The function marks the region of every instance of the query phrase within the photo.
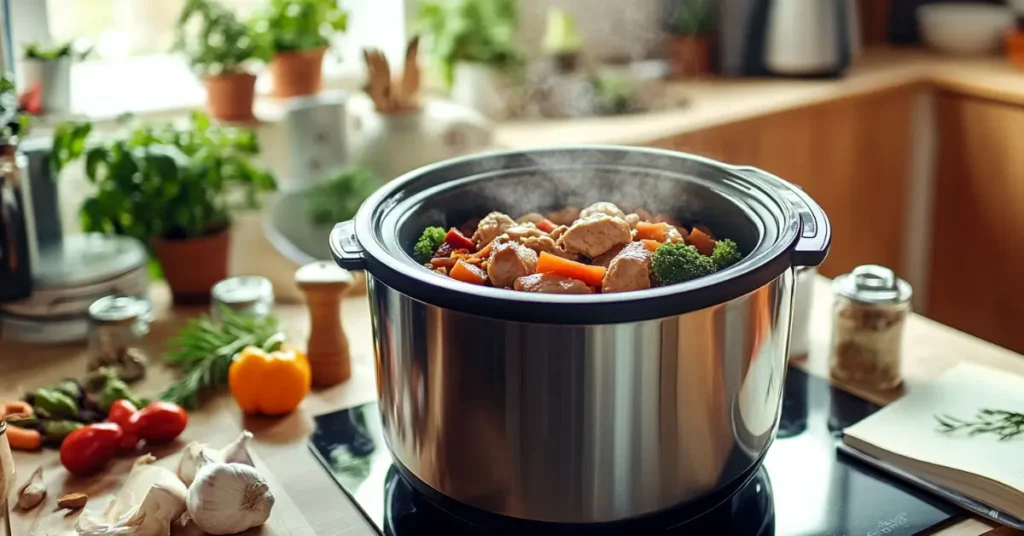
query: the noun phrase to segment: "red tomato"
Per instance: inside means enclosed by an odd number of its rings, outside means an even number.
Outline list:
[[[184,409],[173,403],[154,401],[138,412],[133,414],[129,422],[129,429],[138,434],[140,438],[150,443],[158,443],[171,441],[181,434],[187,425],[188,417]]]
[[[465,249],[474,250],[475,246],[474,242],[468,238],[467,238],[457,229],[453,227],[447,233],[444,242],[450,245],[452,249]]]
[[[102,469],[116,453],[123,435],[121,427],[114,423],[97,423],[87,425],[69,434],[62,443],[60,449],[60,461],[69,472],[75,475],[86,475]]]
[[[123,435],[119,446],[123,450],[130,450],[135,448],[140,440],[138,433],[134,430],[130,419],[139,411],[136,406],[126,399],[122,399],[114,402],[110,407],[106,421],[118,424],[122,429]]]

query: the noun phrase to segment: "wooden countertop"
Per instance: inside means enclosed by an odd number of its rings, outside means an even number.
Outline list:
[[[674,110],[624,116],[557,120],[509,121],[496,126],[495,144],[502,147],[527,148],[567,144],[604,144],[643,145],[658,140],[757,117],[875,92],[915,85],[942,89],[1024,106],[1024,71],[1015,69],[1004,57],[976,58],[951,58],[919,49],[891,48],[868,48],[865,54],[843,78],[832,80],[752,79],[712,79],[668,82],[667,93],[688,98],[690,105]]]
[[[192,416],[182,441],[198,440],[222,445],[234,438],[243,427],[256,433],[255,450],[316,534],[327,536],[372,536],[374,531],[308,451],[305,441],[311,432],[313,415],[373,400],[376,396],[368,303],[364,296],[350,296],[343,305],[343,320],[350,342],[353,361],[353,377],[345,384],[307,396],[299,411],[279,419],[244,418],[227,395],[209,401]],[[1024,375],[1024,357],[914,315],[908,321],[904,344],[906,389],[912,389],[964,359]],[[47,347],[23,345],[0,340],[0,401],[21,396],[24,391],[48,384],[64,377],[85,374],[85,357],[82,346]],[[821,278],[816,284],[809,357],[797,364],[816,374],[826,376],[831,316],[831,293],[828,280]],[[166,338],[173,335],[187,319],[204,311],[196,309],[171,309],[165,287],[155,286],[156,318],[146,343],[152,362],[158,362]],[[288,335],[294,340],[303,341],[309,328],[306,310],[303,305],[279,305],[276,310]],[[16,452],[15,457],[21,480],[39,464],[56,465],[56,451],[47,450],[39,453]],[[939,532],[945,536],[1004,534],[975,519],[967,519]],[[141,394],[155,394],[170,378],[168,370],[151,365],[149,374],[139,387]],[[899,397],[898,391],[888,392],[859,392],[863,396],[882,403]]]

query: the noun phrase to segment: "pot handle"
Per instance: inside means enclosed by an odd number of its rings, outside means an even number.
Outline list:
[[[799,187],[776,176],[754,167],[745,166],[733,168],[738,172],[765,184],[773,189],[789,202],[801,217],[801,233],[793,253],[792,262],[794,266],[818,266],[825,260],[831,244],[831,226],[827,216],[819,205]]]
[[[348,220],[335,225],[331,232],[329,242],[332,255],[339,266],[347,270],[365,270],[365,250],[360,244],[356,237],[354,220]]]

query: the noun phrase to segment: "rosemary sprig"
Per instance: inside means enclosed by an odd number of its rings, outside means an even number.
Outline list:
[[[943,433],[952,433],[960,431],[966,431],[968,436],[972,436],[984,434],[993,434],[998,435],[1000,440],[1007,440],[1024,435],[1024,413],[991,409],[983,409],[978,412],[973,420],[964,420],[948,415],[934,415],[938,423],[939,431]]]
[[[267,351],[275,350],[283,340],[278,321],[274,316],[256,317],[238,313],[225,308],[221,316],[221,324],[216,324],[207,316],[191,320],[171,344],[172,349],[164,358],[169,364],[180,369],[182,376],[159,396],[161,400],[176,403],[187,409],[193,409],[199,405],[200,395],[206,390],[226,385],[230,366],[236,354],[248,345],[262,346]]]

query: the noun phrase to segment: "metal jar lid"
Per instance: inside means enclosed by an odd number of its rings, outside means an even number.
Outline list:
[[[856,267],[851,273],[836,277],[833,283],[833,289],[837,294],[854,301],[871,304],[902,304],[908,302],[912,296],[912,288],[906,281],[898,278],[891,269],[877,265],[864,265]]]
[[[220,281],[213,286],[211,293],[214,302],[226,305],[233,310],[244,309],[266,301],[273,301],[274,297],[273,285],[267,278],[258,276],[235,276]]]
[[[120,324],[131,323],[141,319],[148,321],[151,313],[151,306],[147,300],[131,296],[107,296],[97,300],[90,305],[88,312],[90,320],[97,324]]]

